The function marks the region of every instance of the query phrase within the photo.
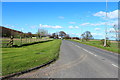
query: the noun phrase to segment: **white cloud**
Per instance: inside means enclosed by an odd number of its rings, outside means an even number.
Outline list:
[[[61,28],[63,27],[56,25],[58,26],[52,26],[52,28]]]
[[[69,22],[69,24],[76,24],[76,22]]]
[[[81,36],[81,34],[79,33],[69,33],[72,34],[70,35]]]
[[[108,24],[106,25],[110,26],[114,26],[115,24],[118,25],[118,21],[116,20],[114,21],[113,20],[106,22],[102,22],[90,23],[83,23],[79,25],[82,26],[100,26]]]
[[[104,34],[98,33],[90,33],[94,36],[102,36]]]
[[[69,28],[75,28],[73,26],[69,26]]]
[[[76,26],[70,26],[67,28],[74,29],[78,29],[80,27]]]
[[[57,28],[55,29],[60,28],[64,28],[61,26],[57,26],[59,25],[54,26],[48,25],[44,25],[40,24],[39,26],[42,28]]]
[[[71,33],[73,35],[76,33]]]
[[[102,30],[99,28],[95,28],[96,31]]]
[[[32,26],[29,28],[35,29],[36,27],[37,26]]]
[[[25,28],[21,28],[22,32],[24,29]]]
[[[15,25],[3,24],[2,26],[13,28],[15,28]]]
[[[91,33],[94,38],[104,39],[102,38],[106,37],[104,35],[104,33],[93,33],[95,32]]]
[[[89,23],[83,23],[79,25],[84,26],[91,24]]]
[[[105,25],[105,22],[100,22],[102,23],[85,23],[79,24],[82,26],[96,26]]]
[[[57,17],[60,19],[64,19],[66,17],[62,16]]]
[[[81,36],[81,34],[79,33],[74,34],[77,36]]]
[[[74,27],[77,29],[80,27],[76,26]]]
[[[117,19],[118,17],[118,10],[115,10],[111,12],[107,12],[107,17],[110,19]],[[99,17],[101,17],[105,19],[106,17],[106,12],[101,11],[99,12],[98,12],[92,15]]]

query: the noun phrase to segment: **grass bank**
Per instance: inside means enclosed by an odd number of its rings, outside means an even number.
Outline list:
[[[61,40],[54,40],[52,41],[41,43],[36,44],[22,47],[18,48],[2,48],[2,75],[6,75],[22,71],[38,66],[44,64],[57,57],[58,56],[61,43]]]
[[[111,43],[111,46],[109,47],[104,47],[101,45],[99,40],[94,40],[81,42],[80,40],[72,40],[70,41],[75,41],[80,43],[92,46],[106,50],[117,53],[120,53],[119,46],[118,48],[118,43]]]

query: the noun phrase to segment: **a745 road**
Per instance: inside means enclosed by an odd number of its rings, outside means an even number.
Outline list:
[[[24,74],[20,76],[17,77],[19,78],[118,78],[118,68],[119,70],[118,63],[118,54],[110,52],[100,49],[86,45],[71,41],[63,40],[62,43],[60,50],[60,52],[59,59],[55,62],[51,64],[50,65],[32,72]]]

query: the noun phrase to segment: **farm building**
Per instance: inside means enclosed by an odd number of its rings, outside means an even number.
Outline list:
[[[23,32],[15,30],[1,26],[0,27],[0,35],[1,33],[0,37],[11,37],[9,36],[19,37]]]

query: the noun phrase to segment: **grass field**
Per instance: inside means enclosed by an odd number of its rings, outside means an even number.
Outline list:
[[[81,42],[80,40],[71,40],[74,41],[84,44],[92,46],[106,50],[111,51],[116,53],[120,53],[119,46],[118,48],[118,43],[114,42],[111,42],[111,46],[109,47],[104,47],[101,45],[99,40],[94,40]]]
[[[57,57],[58,55],[61,43],[61,40],[54,40],[52,41],[41,43],[36,44],[22,47],[18,48],[2,48],[2,71],[3,69],[2,73],[3,71],[2,75],[6,75],[18,72],[32,68],[43,64],[48,62],[53,59]]]

